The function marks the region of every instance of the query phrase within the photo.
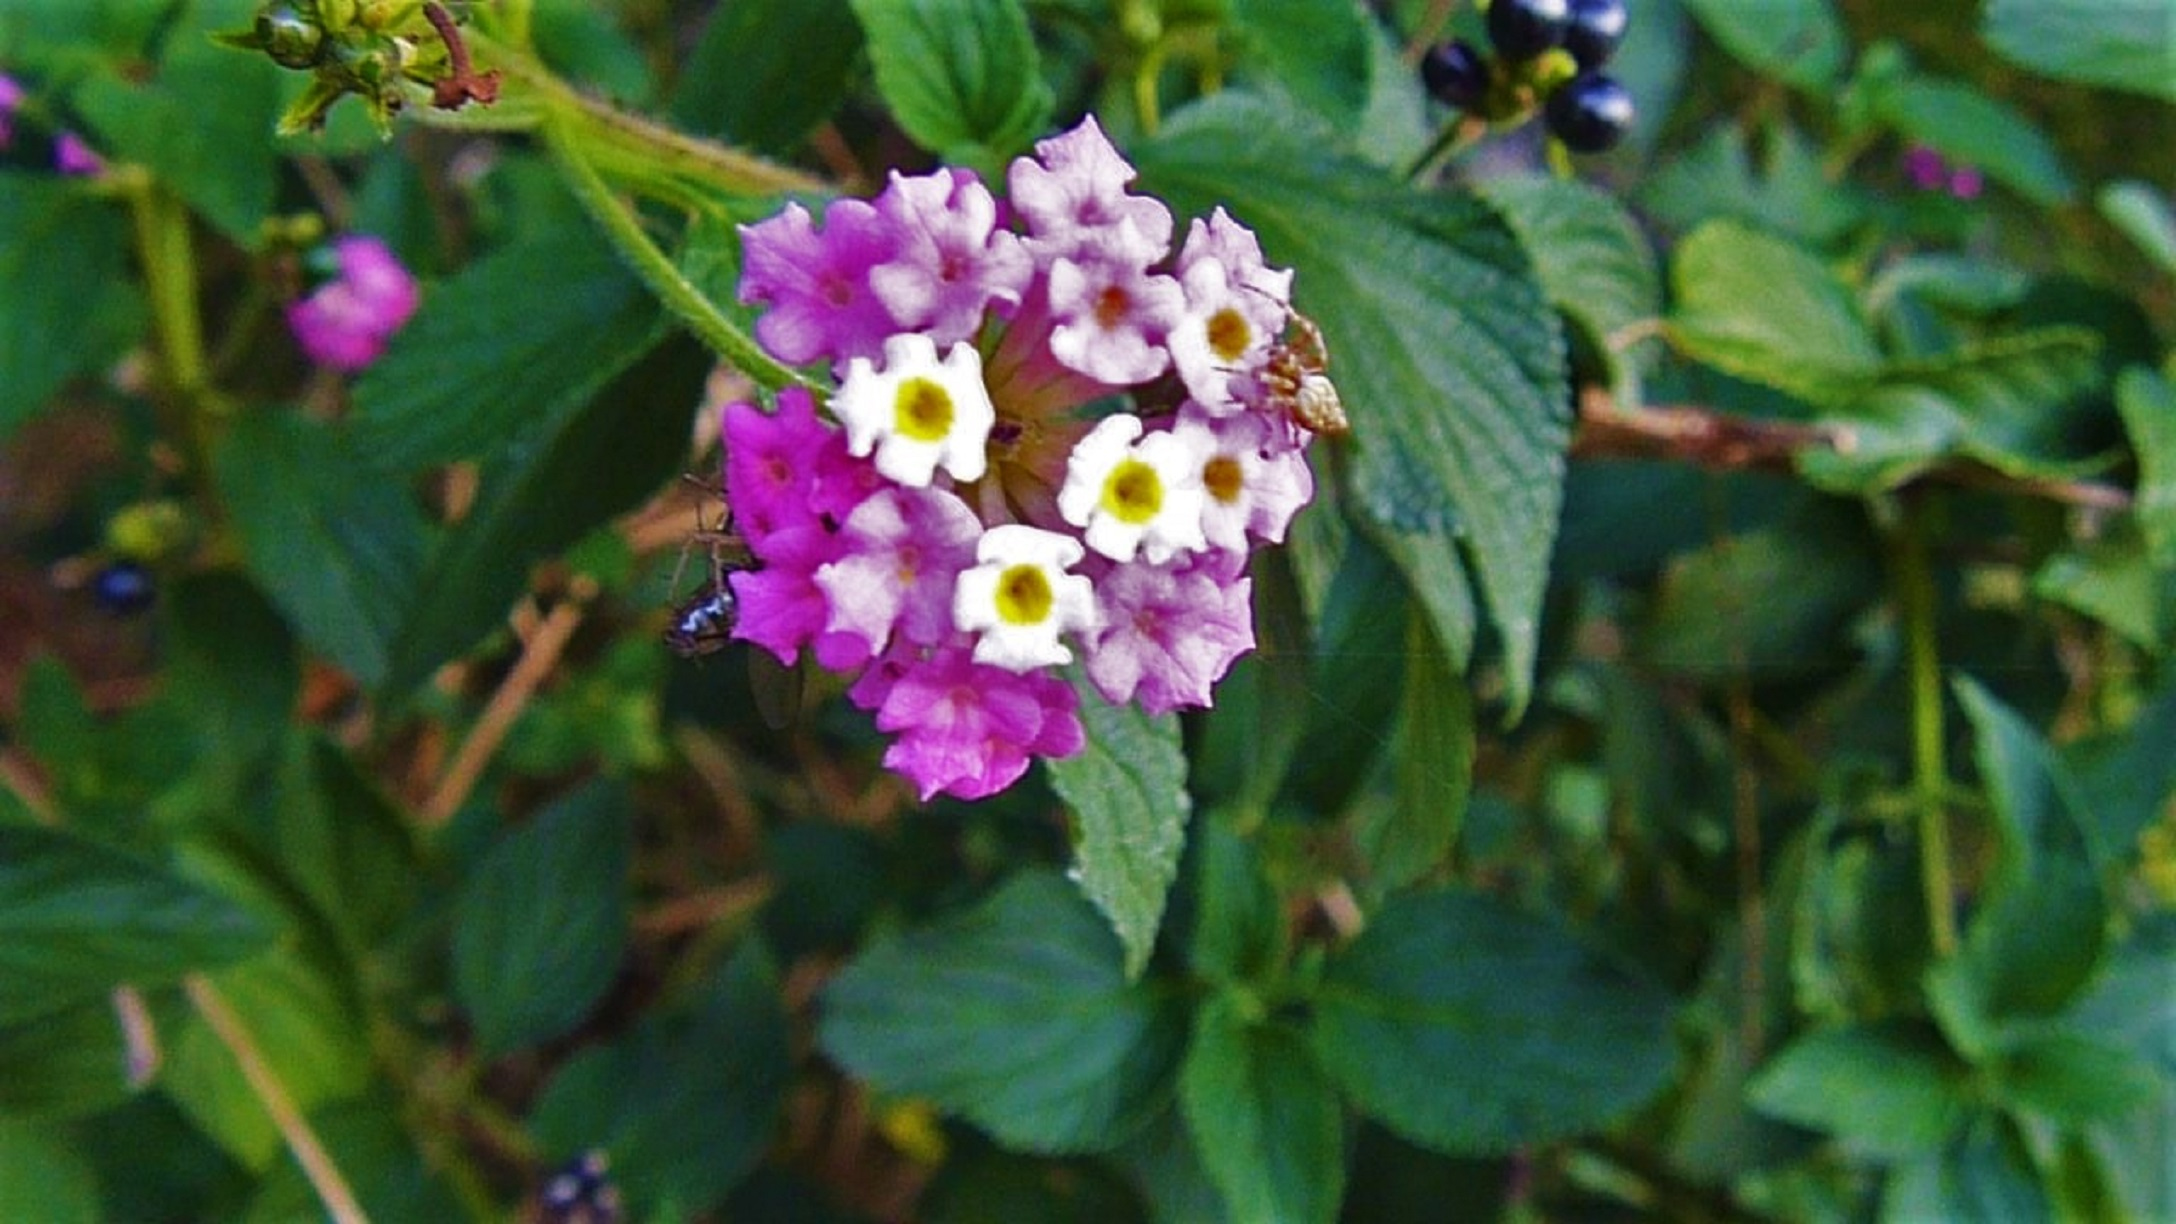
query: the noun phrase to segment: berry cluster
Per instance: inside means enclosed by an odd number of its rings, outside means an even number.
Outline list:
[[[1286,342],[1292,272],[1267,266],[1254,234],[1219,209],[1174,244],[1174,217],[1160,201],[1125,190],[1135,174],[1091,119],[1011,163],[1005,202],[964,169],[899,176],[874,200],[835,199],[818,219],[798,204],[745,229],[741,299],[765,306],[755,337],[788,364],[826,363],[838,383],[823,418],[815,395],[789,387],[772,414],[744,402],[725,410],[725,491],[735,528],[756,564],[729,574],[738,636],[791,663],[806,648],[824,668],[857,675],[848,695],[894,737],[884,762],[932,795],[978,798],[1009,786],[1036,756],[1067,757],[1085,746],[1074,687],[1054,671],[1075,660],[1101,697],[1156,713],[1209,704],[1213,685],[1254,642],[1247,563],[1256,543],[1277,541],[1314,489],[1304,450],[1316,428],[1343,426],[1318,353]]]
[[[1486,17],[1489,40],[1498,58],[1494,61],[1466,40],[1452,39],[1431,49],[1420,64],[1423,81],[1430,93],[1444,104],[1494,119],[1524,112],[1537,92],[1544,97],[1543,116],[1552,136],[1576,153],[1596,153],[1614,146],[1630,128],[1635,114],[1630,92],[1601,70],[1623,41],[1629,22],[1625,0],[1491,0]]]

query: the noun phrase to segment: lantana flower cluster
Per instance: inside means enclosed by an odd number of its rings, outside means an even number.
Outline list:
[[[1175,219],[1162,202],[1127,190],[1136,174],[1091,119],[1011,163],[1003,201],[968,170],[893,176],[874,200],[835,199],[817,216],[798,204],[743,230],[742,301],[763,306],[754,334],[770,354],[795,367],[827,362],[837,387],[826,406],[798,387],[780,393],[775,414],[741,402],[724,414],[726,501],[755,564],[728,577],[739,607],[735,634],[792,664],[805,649],[824,667],[857,676],[847,692],[893,738],[884,762],[916,783],[922,796],[982,797],[1011,785],[1035,757],[1065,758],[1084,747],[1076,690],[1057,670],[1076,661],[1102,698],[1155,713],[1210,704],[1213,686],[1254,643],[1247,564],[1253,547],[1281,541],[1293,514],[1313,497],[1306,430],[1291,420],[1264,374],[1289,321],[1292,272],[1267,266],[1255,235],[1220,209],[1192,222],[1174,251]]]

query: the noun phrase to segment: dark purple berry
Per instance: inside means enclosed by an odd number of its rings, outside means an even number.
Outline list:
[[[1624,0],[1570,0],[1570,22],[1563,44],[1582,70],[1594,70],[1605,64],[1621,44],[1628,26],[1628,13]]]
[[[152,576],[142,565],[128,561],[117,561],[100,570],[92,579],[91,588],[93,597],[101,608],[115,615],[125,616],[139,613],[149,608],[155,599],[156,589]]]
[[[1422,80],[1430,95],[1446,105],[1463,110],[1473,110],[1487,94],[1490,76],[1488,62],[1480,51],[1464,40],[1453,40],[1435,46],[1428,51],[1420,65]]]
[[[1598,153],[1615,146],[1632,126],[1635,110],[1631,94],[1613,78],[1598,72],[1585,72],[1560,86],[1547,99],[1543,112],[1549,131],[1574,153]]]
[[[1492,0],[1488,8],[1486,24],[1490,39],[1496,51],[1507,60],[1520,61],[1532,59],[1562,44],[1570,23],[1570,0]]]

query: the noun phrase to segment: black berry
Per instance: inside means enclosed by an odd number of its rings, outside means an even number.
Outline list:
[[[1562,44],[1570,23],[1570,0],[1492,0],[1488,8],[1486,24],[1491,42],[1497,52],[1508,60],[1519,61],[1532,59]]]
[[[142,565],[128,561],[117,561],[100,570],[92,579],[91,588],[93,597],[101,608],[115,615],[132,615],[146,610],[154,602],[156,590],[152,576]]]
[[[1613,147],[1628,131],[1634,119],[1634,103],[1628,91],[1614,79],[1601,73],[1585,72],[1557,88],[1545,102],[1544,114],[1549,131],[1564,145],[1575,153],[1598,153]]]
[[[1569,24],[1563,44],[1582,70],[1594,70],[1605,64],[1621,44],[1628,26],[1628,13],[1624,0],[1570,0]]]
[[[1423,82],[1430,95],[1445,104],[1463,110],[1474,110],[1487,94],[1490,77],[1488,63],[1480,51],[1463,39],[1439,44],[1428,51],[1419,65]]]

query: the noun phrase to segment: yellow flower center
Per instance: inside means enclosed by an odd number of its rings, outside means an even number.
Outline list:
[[[1000,576],[996,591],[996,605],[999,617],[1009,625],[1039,625],[1049,616],[1054,598],[1048,579],[1039,567],[1027,564],[1018,564],[1005,569]]]
[[[1164,492],[1161,479],[1153,467],[1137,459],[1128,459],[1115,466],[1105,483],[1101,503],[1104,509],[1123,522],[1136,525],[1150,521],[1160,510]]]
[[[1243,314],[1233,307],[1226,307],[1210,317],[1206,324],[1207,339],[1211,350],[1222,362],[1229,363],[1236,362],[1245,354],[1252,341],[1252,330]]]
[[[1244,487],[1244,475],[1242,466],[1236,458],[1221,454],[1212,458],[1204,467],[1203,481],[1207,491],[1217,502],[1228,505],[1238,502]]]
[[[927,378],[915,377],[901,382],[895,398],[895,429],[897,433],[920,442],[937,442],[945,438],[952,429],[954,414],[953,398],[943,386]]]

